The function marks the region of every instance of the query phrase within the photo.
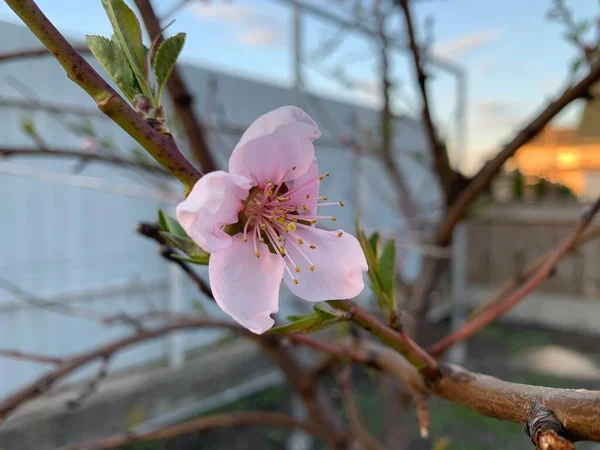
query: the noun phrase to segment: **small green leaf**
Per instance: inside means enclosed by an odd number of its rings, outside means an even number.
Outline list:
[[[185,253],[189,258],[173,255],[179,259],[194,263],[194,264],[205,265],[209,263],[210,254],[204,251],[198,246],[188,237],[183,237],[171,234],[163,231],[161,235],[169,245]]]
[[[375,256],[377,256],[378,252],[378,245],[380,236],[378,232],[374,232],[369,239],[369,243],[372,249]]]
[[[171,217],[170,215],[159,209],[158,216],[159,225],[163,231],[179,237],[190,239],[188,235],[175,218]]]
[[[396,250],[395,241],[392,239],[387,241],[383,248],[381,256],[378,263],[379,271],[378,271],[380,283],[382,290],[387,296],[390,303],[390,309],[395,309],[395,266]]]
[[[333,319],[338,318],[343,316],[342,312],[331,307],[326,303],[317,303],[313,305],[314,312],[319,316],[324,319]]]
[[[169,77],[175,66],[184,44],[186,35],[185,33],[179,33],[176,35],[168,38],[161,43],[156,53],[154,66],[156,78],[158,86],[157,95],[157,103],[160,107],[160,103],[163,90]]]
[[[26,135],[35,139],[39,136],[33,120],[29,118],[22,120],[22,129],[23,131]]]
[[[145,54],[140,24],[135,14],[127,5],[123,0],[101,0],[114,31],[113,42],[117,42],[118,46],[122,49],[127,60],[139,84],[142,88],[143,93],[151,97],[151,91],[148,82],[148,77],[145,73],[145,65],[144,58]]]
[[[299,333],[306,334],[330,327],[341,322],[345,321],[343,315],[339,314],[329,313],[325,314],[322,310],[303,315],[297,315],[289,316],[288,319],[291,323],[272,328],[266,333],[275,334],[286,334]]]
[[[126,57],[122,49],[112,41],[101,36],[93,36],[87,35],[86,40],[89,48],[93,55],[109,76],[117,85],[126,97],[131,101],[138,93],[139,87]]]

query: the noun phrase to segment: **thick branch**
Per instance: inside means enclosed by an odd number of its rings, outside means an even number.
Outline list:
[[[181,75],[175,66],[167,82],[167,89],[173,101],[176,114],[181,121],[188,138],[191,152],[194,157],[200,165],[204,173],[206,173],[217,170],[217,166],[210,150],[204,134],[202,126],[193,108],[193,97],[187,88]],[[135,0],[135,3],[141,15],[150,37],[154,41],[158,36],[159,42],[163,40],[162,33],[161,24],[154,11],[150,0]]]
[[[411,51],[415,73],[418,82],[422,103],[422,115],[425,127],[427,137],[434,162],[434,167],[440,183],[448,200],[450,195],[453,172],[450,166],[448,155],[445,148],[439,140],[435,126],[433,122],[427,88],[427,76],[423,67],[423,60],[420,53],[410,9],[409,0],[396,0],[402,10],[405,21],[406,30],[409,40],[409,46]]]
[[[489,184],[507,160],[515,154],[520,148],[531,140],[558,114],[573,101],[587,96],[591,87],[600,79],[600,62],[597,62],[590,70],[587,76],[571,87],[567,88],[559,98],[550,104],[534,119],[526,126],[491,160],[484,165],[470,181],[454,201],[436,234],[435,242],[439,245],[449,245],[454,227],[466,213],[474,201]]]
[[[141,161],[137,161],[119,156],[102,153],[93,153],[89,151],[75,149],[71,150],[61,149],[46,148],[42,151],[38,149],[18,148],[0,148],[0,158],[33,156],[38,157],[46,157],[69,158],[79,159],[87,161],[93,161],[133,169],[137,169],[158,175],[169,176],[168,172],[164,170],[161,166]]]
[[[172,138],[164,135],[155,130],[132,109],[129,105],[90,65],[69,43],[40,10],[33,0],[5,0],[9,6],[48,49],[67,72],[68,77],[88,93],[95,101],[101,111],[109,117],[149,152],[156,160],[185,185],[188,191],[202,175],[183,155]]]
[[[435,356],[440,356],[457,342],[463,340],[476,333],[515,306],[537,287],[540,283],[549,277],[560,260],[572,249],[600,209],[600,197],[590,209],[583,216],[577,229],[563,240],[556,248],[549,257],[527,281],[519,289],[506,299],[491,306],[479,315],[464,324],[464,326],[442,339],[431,347],[430,353]]]
[[[158,441],[163,441],[216,428],[228,428],[246,426],[273,427],[282,428],[298,428],[310,434],[323,437],[322,430],[309,423],[300,422],[284,414],[264,411],[245,411],[211,415],[195,419],[184,423],[170,426],[146,433],[117,435],[64,448],[63,450],[96,450],[118,448],[143,443]]]

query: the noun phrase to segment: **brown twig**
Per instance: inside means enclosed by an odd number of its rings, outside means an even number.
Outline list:
[[[8,148],[2,147],[0,150],[0,158],[19,157],[31,157],[29,156],[42,157],[71,158],[84,160],[119,166],[131,169],[142,170],[157,175],[166,176],[170,176],[168,172],[158,165],[154,164],[113,155],[102,153],[94,153],[89,151],[77,149],[70,150],[66,149],[46,148],[42,151],[38,149],[22,148]]]
[[[465,214],[474,201],[496,175],[507,160],[515,154],[520,148],[531,140],[556,116],[573,101],[588,96],[589,90],[600,78],[600,60],[591,67],[589,73],[576,84],[566,89],[558,99],[552,102],[514,137],[511,141],[504,145],[503,149],[491,160],[486,163],[472,178],[454,201],[436,234],[435,241],[437,245],[448,245],[451,239],[453,230],[455,226]]]
[[[446,150],[440,141],[432,118],[430,101],[427,88],[427,77],[423,65],[423,61],[417,39],[409,3],[409,0],[395,0],[402,10],[410,47],[413,62],[413,66],[419,87],[422,103],[422,114],[431,153],[433,157],[435,170],[448,202],[450,200],[451,184],[453,180],[453,173]]]
[[[193,108],[193,104],[194,100],[176,66],[172,71],[167,83],[167,89],[172,99],[175,111],[180,120],[187,135],[191,153],[202,169],[205,174],[218,169],[204,134],[203,128]],[[158,39],[158,44],[163,41],[161,25],[155,13],[150,0],[135,0],[135,3],[140,13],[151,40]]]
[[[385,450],[384,446],[365,428],[364,423],[359,406],[356,401],[352,379],[352,366],[347,366],[341,369],[338,378],[338,383],[341,389],[344,408],[347,414],[350,427],[350,431],[353,436],[361,445],[365,450]]]
[[[102,112],[108,116],[152,155],[159,163],[184,184],[189,191],[202,174],[190,163],[179,149],[173,139],[160,133],[135,112],[133,108],[109,85],[71,45],[41,11],[33,0],[6,0],[7,4],[21,19],[64,68],[69,78],[87,92],[94,100]]]
[[[567,236],[555,249],[544,262],[527,281],[518,290],[508,297],[485,310],[481,314],[466,322],[463,327],[443,338],[431,347],[430,353],[438,358],[441,355],[456,343],[471,336],[492,322],[515,306],[537,287],[540,283],[549,277],[556,266],[560,261],[575,245],[600,209],[600,197],[592,206],[589,210],[584,213],[576,230]]]
[[[264,411],[245,411],[210,415],[191,420],[187,422],[162,428],[145,433],[117,435],[67,447],[62,450],[97,450],[119,448],[136,444],[158,441],[165,441],[177,437],[192,434],[211,429],[250,426],[286,428],[298,428],[314,436],[323,437],[323,431],[310,423],[304,423],[284,414]]]
[[[44,364],[58,365],[63,363],[63,359],[49,356],[15,350],[0,349],[0,357],[3,357],[28,361],[36,362]]]
[[[5,52],[0,55],[0,63],[31,58],[36,58],[46,56],[52,56],[52,55],[47,48],[34,48],[30,49],[24,49],[12,51]],[[73,47],[77,52],[81,54],[90,52],[89,48],[85,45],[77,45]]]

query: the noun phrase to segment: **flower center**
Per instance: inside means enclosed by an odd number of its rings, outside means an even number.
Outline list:
[[[249,196],[245,202],[243,236],[245,242],[252,241],[256,256],[260,257],[258,242],[266,243],[270,251],[283,259],[287,271],[295,284],[300,283],[293,273],[300,273],[300,268],[286,250],[292,246],[308,262],[310,271],[314,271],[315,267],[309,255],[310,251],[315,250],[316,246],[308,242],[297,233],[298,228],[306,228],[310,229],[320,220],[336,221],[334,216],[316,215],[316,208],[326,206],[344,206],[343,202],[327,202],[327,196],[312,197],[307,192],[309,187],[313,186],[317,188],[309,190],[317,192],[319,182],[330,175],[325,173],[310,179],[290,189],[286,183],[287,176],[297,168],[293,167],[276,183],[266,179],[264,188],[256,187],[252,189]],[[342,232],[332,232],[338,237],[342,237]]]

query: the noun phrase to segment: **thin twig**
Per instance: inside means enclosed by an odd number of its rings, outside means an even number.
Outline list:
[[[23,49],[5,52],[0,54],[0,63],[12,61],[17,60],[22,60],[31,58],[35,58],[47,56],[53,56],[44,46],[43,48],[37,48]],[[75,45],[74,48],[78,53],[89,53],[90,51],[87,45]]]
[[[28,352],[24,352],[16,350],[0,349],[0,357],[4,357],[9,358],[27,361],[38,362],[38,363],[56,365],[61,364],[65,361],[60,358],[37,354]]]
[[[181,436],[198,433],[205,430],[220,428],[228,428],[246,426],[289,428],[298,428],[314,436],[323,437],[323,431],[310,423],[304,423],[284,414],[264,411],[245,411],[219,414],[198,418],[179,424],[169,426],[145,433],[117,435],[63,448],[62,450],[97,450],[118,448],[131,446],[137,444],[158,441],[166,441]]]

